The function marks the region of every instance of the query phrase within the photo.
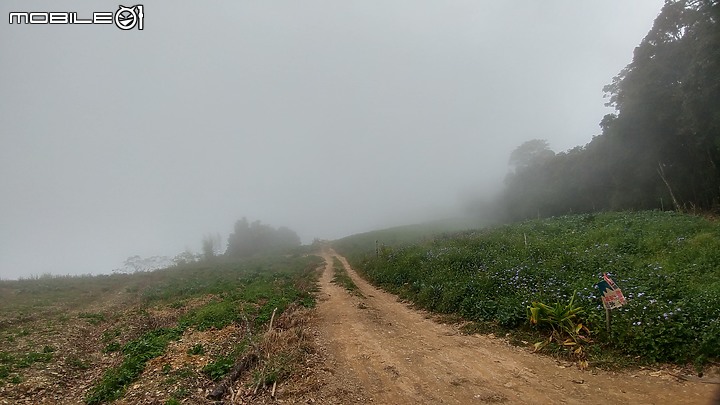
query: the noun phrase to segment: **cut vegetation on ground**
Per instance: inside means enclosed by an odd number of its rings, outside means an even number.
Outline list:
[[[202,401],[232,371],[236,363],[252,354],[255,358],[242,379],[248,391],[235,395],[259,395],[289,376],[296,364],[301,363],[305,336],[296,312],[314,305],[313,295],[320,258],[275,256],[230,262],[198,263],[146,273],[93,277],[45,277],[34,280],[4,281],[0,283],[0,294],[4,304],[0,316],[0,396],[16,403],[31,403],[39,397],[60,403],[81,402],[96,404],[118,400],[129,403],[171,403],[191,398]]]

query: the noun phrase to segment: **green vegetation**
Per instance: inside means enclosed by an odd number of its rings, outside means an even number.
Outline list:
[[[116,329],[112,329],[114,330],[108,330],[104,331],[101,337],[102,342],[108,343],[112,341],[116,337],[120,336],[120,330]]]
[[[531,221],[485,230],[439,236],[435,239],[397,248],[386,247],[377,258],[374,250],[348,249],[353,237],[338,241],[336,249],[352,258],[353,265],[372,282],[432,311],[460,315],[467,320],[490,323],[507,330],[529,330],[527,308],[534,302],[552,303],[571,301],[582,310],[575,325],[581,322],[591,330],[594,345],[591,351],[597,354],[602,350],[615,350],[651,361],[703,364],[720,358],[720,224],[702,218],[670,212],[640,212],[569,216]],[[612,312],[613,322],[611,333],[605,333],[603,308],[595,286],[603,272],[610,273],[628,299],[627,305]]]
[[[108,344],[103,350],[104,353],[108,353],[120,351],[122,347],[120,343],[116,341],[115,341],[108,343]]]
[[[530,323],[541,328],[551,329],[551,333],[545,340],[535,343],[535,350],[541,350],[553,344],[556,352],[560,349],[565,349],[566,353],[577,360],[582,368],[587,367],[586,354],[584,345],[591,342],[589,336],[591,332],[586,326],[581,323],[581,318],[584,314],[584,309],[574,303],[576,295],[575,291],[567,304],[557,303],[551,306],[540,302],[533,302],[527,309]]]
[[[105,316],[103,314],[99,313],[92,313],[82,312],[77,316],[80,318],[87,320],[87,322],[93,325],[97,325],[105,320]]]
[[[146,362],[163,354],[170,342],[179,339],[187,328],[206,330],[211,328],[220,329],[234,323],[248,323],[248,327],[259,327],[268,321],[275,307],[280,313],[293,302],[310,305],[314,302],[309,290],[320,258],[314,257],[294,258],[268,257],[231,264],[216,264],[210,272],[206,266],[187,266],[181,269],[171,269],[158,271],[168,277],[162,282],[155,283],[143,293],[146,302],[165,303],[171,307],[173,300],[205,295],[209,292],[216,294],[215,299],[188,312],[180,318],[174,327],[153,329],[122,346],[123,360],[121,364],[108,370],[85,398],[87,404],[98,404],[122,397],[126,389],[143,372]],[[213,380],[222,378],[232,367],[235,361],[242,353],[238,351],[230,355],[217,357],[202,371]],[[117,342],[111,342],[105,350],[117,349]],[[200,346],[191,350],[199,353],[204,349]]]
[[[350,277],[347,271],[340,260],[334,256],[333,261],[334,274],[332,282],[341,286],[345,288],[350,293],[360,297],[363,297],[357,286]]]
[[[231,325],[239,326],[230,333],[243,335],[241,344],[223,341],[210,345],[197,344],[188,349],[188,354],[209,356],[210,364],[203,370],[193,370],[195,378],[173,373],[170,364],[165,364],[161,371],[177,381],[170,387],[168,403],[176,402],[195,392],[198,376],[204,375],[211,379],[221,379],[236,361],[250,351],[257,352],[264,339],[257,336],[275,313],[276,319],[283,317],[287,308],[313,307],[317,276],[316,270],[323,260],[316,256],[309,256],[313,247],[299,246],[300,240],[294,232],[284,227],[275,229],[256,221],[250,224],[244,219],[236,223],[235,232],[229,237],[227,254],[216,256],[218,238],[207,236],[204,241],[204,260],[190,253],[185,260],[176,260],[173,267],[141,272],[142,259],[136,256],[125,262],[136,269],[133,273],[95,276],[57,276],[47,275],[14,281],[0,281],[0,349],[0,385],[21,381],[35,363],[55,363],[48,367],[61,367],[64,378],[79,380],[87,378],[85,370],[95,369],[109,357],[118,358],[84,395],[84,401],[89,404],[103,403],[122,398],[126,391],[144,372],[149,361],[165,354],[169,346],[187,333],[210,330],[209,336]],[[268,354],[254,364],[269,378],[284,378],[286,372],[276,372],[278,359]],[[277,350],[278,356],[294,355],[298,349],[292,344]],[[27,352],[26,347],[44,347],[42,352]],[[58,353],[47,342],[61,342]],[[289,370],[291,365],[286,363],[281,370]],[[64,398],[76,403],[81,398]]]
[[[586,145],[556,154],[549,149],[546,141],[535,139],[520,145],[509,158],[514,170],[506,179],[507,187],[499,205],[511,220],[603,210],[649,209],[718,210],[720,203],[720,89],[717,78],[720,73],[720,7],[716,0],[667,0],[651,29],[635,50],[633,60],[603,90],[615,112],[607,115],[599,122],[603,132]]]
[[[557,303],[553,306],[545,304],[541,302],[534,302],[527,307],[530,323],[534,325],[551,327],[552,331],[551,339],[555,339],[561,342],[577,344],[582,338],[580,334],[583,329],[588,330],[580,322],[580,318],[584,312],[583,308],[574,304],[575,295],[577,294],[573,293],[568,304]]]
[[[399,247],[432,240],[444,233],[476,229],[487,225],[487,221],[481,221],[476,218],[455,218],[424,223],[401,226],[357,234],[334,241],[332,245],[344,253],[344,256],[351,258],[354,253],[363,255],[371,251],[380,253],[388,246]]]
[[[193,355],[201,355],[205,353],[205,349],[204,349],[203,345],[198,343],[199,344],[195,344],[192,348],[188,349],[188,354]]]
[[[139,273],[135,275],[118,274],[94,276],[45,276],[38,278],[0,281],[0,299],[3,303],[0,315],[12,315],[16,322],[23,323],[42,318],[56,318],[60,320],[67,319],[67,312],[79,308],[85,308],[95,304],[101,304],[107,296],[112,295],[125,294],[126,288],[144,285],[152,278],[151,273]],[[75,316],[85,319],[88,323],[95,324],[102,322],[104,318],[102,314],[91,312],[84,312]],[[127,294],[127,299],[133,296]],[[26,336],[30,331],[25,331]]]
[[[134,381],[142,372],[147,361],[163,354],[169,342],[178,339],[182,334],[182,330],[178,328],[168,329],[163,328],[154,330],[127,344],[122,349],[125,358],[120,365],[105,372],[101,380],[90,392],[86,398],[86,404],[96,404],[120,398],[128,385]]]
[[[214,381],[218,381],[228,373],[232,368],[235,362],[236,358],[235,356],[219,356],[212,362],[203,367],[202,372],[209,378]]]
[[[12,374],[20,369],[27,368],[37,362],[46,363],[52,360],[55,348],[51,346],[45,346],[41,352],[36,352],[32,351],[17,355],[3,351],[0,351],[0,382],[10,377],[10,382],[16,383],[21,381],[20,376]]]

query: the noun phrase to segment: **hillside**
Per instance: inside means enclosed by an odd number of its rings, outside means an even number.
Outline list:
[[[453,314],[478,323],[477,328],[497,328],[544,336],[542,330],[530,329],[527,309],[535,302],[567,305],[573,297],[573,305],[582,309],[575,322],[590,329],[580,359],[599,366],[607,362],[607,352],[616,352],[649,362],[656,361],[693,364],[699,369],[720,357],[720,225],[711,220],[672,212],[649,211],[576,215],[536,220],[479,230],[440,235],[415,243],[384,246],[377,255],[374,249],[361,248],[363,239],[381,238],[382,232],[346,238],[335,243],[336,250],[350,258],[354,267],[373,283],[412,301],[420,307],[440,313]],[[627,297],[627,306],[612,311],[612,328],[609,334],[605,330],[605,314],[595,285],[606,271],[612,276]],[[562,355],[564,349],[560,343],[546,347]]]
[[[447,223],[411,226],[353,236],[336,242],[337,246],[355,247],[353,259],[369,280],[425,308],[450,315],[434,315],[409,306],[360,278],[345,258],[327,246],[316,246],[318,256],[272,255],[239,260],[223,258],[153,271],[92,277],[54,277],[0,282],[0,403],[146,404],[225,403],[438,403],[498,402],[529,403],[702,403],[711,396],[718,375],[710,365],[717,360],[718,277],[716,267],[718,232],[715,224],[699,218],[670,213],[648,212],[565,217],[449,234]],[[553,341],[545,346],[559,356],[558,360],[533,354],[533,339],[546,339],[549,331],[528,326],[526,308],[532,300],[565,301],[576,291],[576,302],[587,311],[578,318],[592,331],[586,340],[578,340],[570,346]],[[611,271],[629,297],[628,306],[614,312],[612,333],[604,334],[592,284],[600,271]],[[604,372],[603,366],[618,364],[619,352],[638,364],[659,360],[680,364]],[[688,360],[709,372],[702,378],[691,375]],[[508,333],[505,338],[494,337],[489,331]],[[595,392],[610,385],[619,389]]]
[[[0,281],[0,403],[23,404],[52,403],[73,404],[126,403],[130,404],[151,403],[206,403],[237,362],[246,358],[252,371],[243,374],[237,384],[245,389],[238,397],[250,396],[256,399],[271,395],[273,385],[290,377],[297,366],[311,360],[307,348],[312,346],[306,325],[308,308],[314,306],[315,271],[322,261],[316,256],[282,256],[278,255],[243,260],[200,262],[153,271],[90,277],[43,277],[34,280]]]

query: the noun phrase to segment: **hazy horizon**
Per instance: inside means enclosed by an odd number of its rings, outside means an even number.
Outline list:
[[[0,25],[1,70],[0,121],[4,123],[0,151],[0,279],[46,274],[108,273],[130,256],[173,256],[187,249],[199,252],[202,235],[219,233],[226,239],[235,221],[243,217],[295,230],[307,244],[315,238],[334,239],[359,232],[462,214],[466,201],[490,196],[501,188],[511,150],[532,138],[547,139],[555,152],[585,144],[601,132],[598,123],[609,110],[601,90],[628,63],[662,7],[663,0],[570,2],[408,1],[372,2],[156,2],[144,4],[144,29],[123,31],[112,25],[8,24],[9,12],[68,11],[81,17],[118,8],[118,2],[58,1],[3,1],[0,6],[4,20]]]

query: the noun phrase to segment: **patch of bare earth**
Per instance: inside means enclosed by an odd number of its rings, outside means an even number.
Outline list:
[[[172,326],[177,322],[178,317],[190,309],[207,301],[208,297],[191,300],[182,308],[141,308],[134,299],[116,297],[107,301],[105,306],[94,303],[83,308],[48,311],[42,315],[12,323],[12,327],[2,331],[3,344],[0,350],[17,358],[31,352],[42,352],[45,347],[52,348],[50,361],[38,361],[26,367],[15,369],[12,376],[18,376],[19,382],[12,382],[10,378],[0,381],[0,404],[83,404],[88,391],[98,382],[106,370],[122,363],[122,355],[116,351],[105,351],[106,347],[113,342],[121,345],[153,329]],[[104,316],[101,320],[81,317],[88,313]]]
[[[105,354],[102,350],[107,344],[102,338],[104,332],[120,326],[127,332],[138,327],[136,322],[129,325],[125,322],[122,315],[108,316],[107,320],[94,322],[78,317],[82,311],[66,309],[66,312],[46,313],[32,320],[18,323],[13,331],[6,331],[4,337],[6,341],[2,350],[17,358],[22,357],[31,352],[39,352],[48,347],[52,348],[51,359],[46,362],[36,362],[27,367],[15,369],[13,375],[19,379],[19,383],[8,382],[0,383],[0,404],[70,404],[81,403],[85,392],[92,386],[106,368],[119,362],[116,353]]]
[[[600,404],[615,403],[638,404],[708,404],[717,385],[698,381],[683,381],[663,370],[644,370],[624,372],[582,371],[570,365],[559,363],[550,358],[531,353],[528,349],[513,346],[501,339],[478,335],[462,335],[456,326],[436,323],[423,314],[398,301],[397,297],[375,288],[359,277],[344,259],[330,249],[322,253],[327,264],[321,279],[322,291],[318,308],[321,344],[326,346],[334,371],[340,380],[349,382],[353,392],[363,393],[356,399],[349,395],[343,403],[411,404],[428,403],[467,404],[478,403],[549,404]],[[338,256],[365,298],[357,298],[332,282],[332,256]]]

